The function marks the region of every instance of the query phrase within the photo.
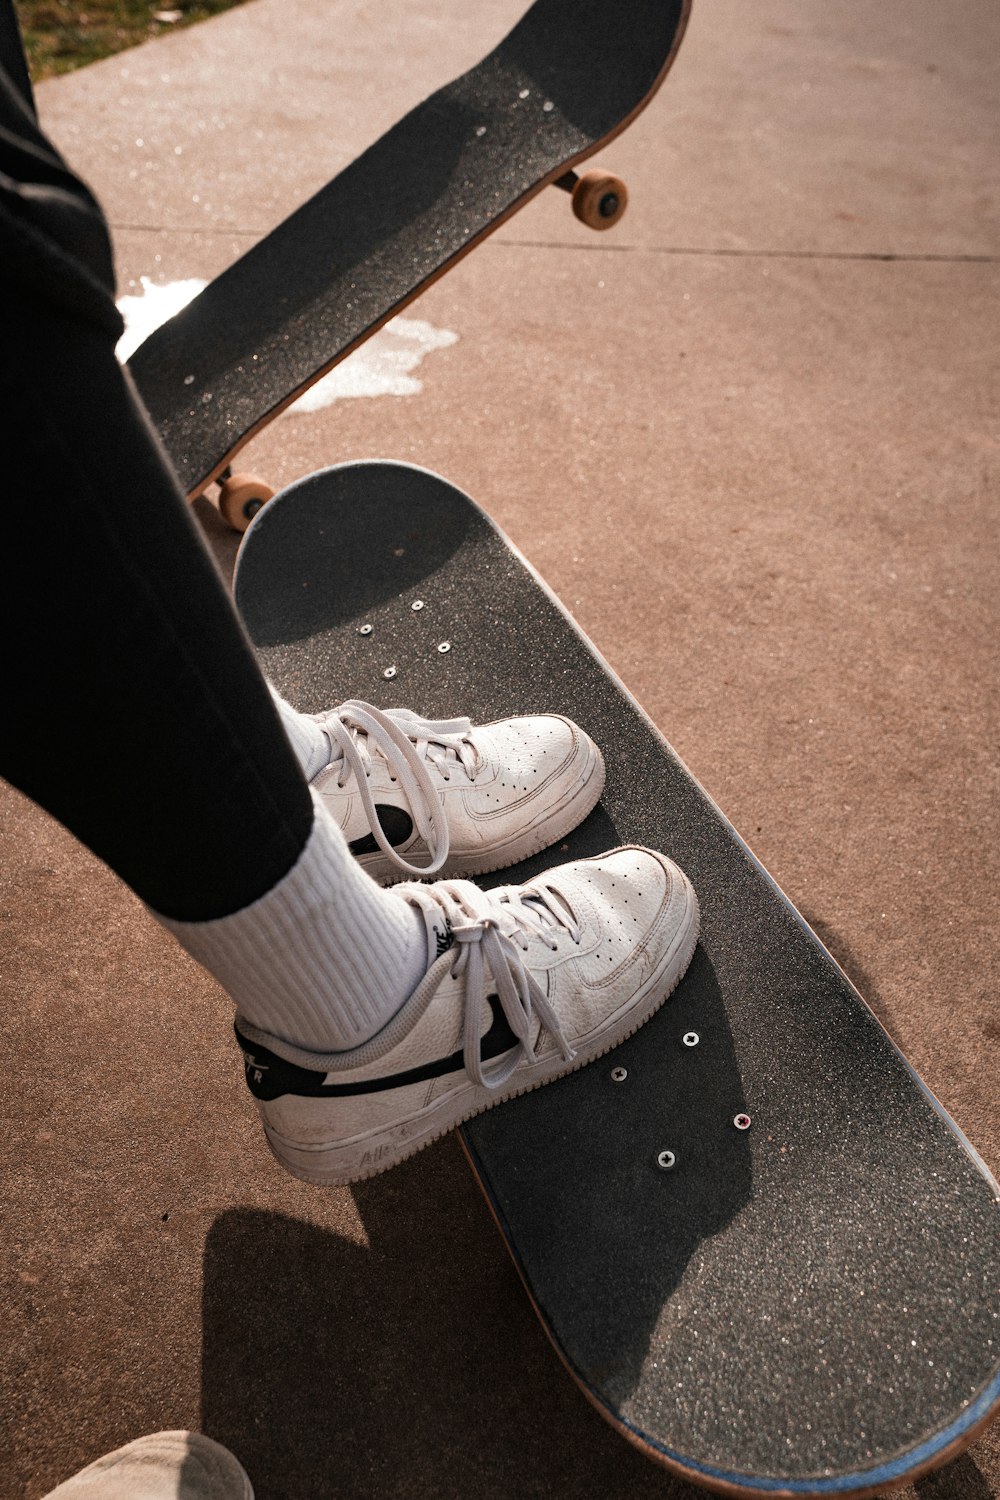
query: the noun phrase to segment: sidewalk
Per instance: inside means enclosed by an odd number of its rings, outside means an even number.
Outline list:
[[[945,29],[931,0],[873,8],[809,0],[697,0],[687,37],[660,97],[598,161],[627,178],[632,202],[622,225],[601,237],[575,223],[563,194],[548,191],[423,296],[357,375],[363,394],[281,417],[243,454],[276,485],[343,458],[396,457],[438,469],[484,504],[550,583],[831,950],[994,1172],[1000,1171],[998,807],[1000,216],[997,86],[1000,10],[987,0],[957,0]],[[695,1496],[633,1451],[586,1404],[547,1345],[453,1139],[356,1190],[315,1191],[284,1176],[266,1151],[239,1073],[226,998],[149,920],[129,892],[35,807],[0,785],[2,995],[11,1060],[2,1148],[7,1196],[0,1363],[0,1500],[36,1500],[82,1464],[147,1430],[196,1427],[235,1450],[262,1500],[505,1500]],[[522,1],[254,0],[236,11],[39,88],[42,122],[101,197],[115,232],[121,293],[213,276],[429,91],[480,57],[523,10]],[[1000,1427],[946,1470],[899,1494],[921,1500],[981,1500],[1000,1495]],[[224,564],[234,548],[200,505]]]

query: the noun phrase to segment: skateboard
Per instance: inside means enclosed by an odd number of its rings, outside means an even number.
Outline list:
[[[700,897],[703,931],[692,965],[668,1003],[624,1045],[573,1075],[477,1117],[459,1130],[463,1146],[537,1314],[564,1364],[602,1416],[649,1456],[691,1481],[731,1496],[874,1496],[956,1456],[990,1420],[1000,1402],[998,1189],[975,1152],[892,1043],[843,972],[528,563],[473,501],[431,472],[393,462],[335,466],[288,487],[257,516],[241,542],[234,595],[266,673],[295,706],[313,712],[348,697],[485,721],[515,713],[558,711],[572,716],[603,746],[608,778],[601,804],[563,843],[483,884],[516,883],[564,861],[634,841],[667,851],[686,870]]]
[[[190,499],[221,478],[220,509],[240,531],[272,491],[260,478],[231,474],[230,460],[256,433],[549,183],[569,190],[577,216],[598,230],[612,227],[624,212],[628,192],[620,179],[596,169],[579,176],[574,168],[621,132],[652,98],[674,60],[686,23],[690,0],[536,0],[511,33],[477,66],[427,99],[148,338],[131,356],[128,366]]]

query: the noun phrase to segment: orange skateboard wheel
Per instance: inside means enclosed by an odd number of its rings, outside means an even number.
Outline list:
[[[245,532],[256,513],[274,496],[275,490],[254,474],[235,474],[220,482],[219,510],[234,531]]]
[[[572,190],[572,205],[574,214],[585,224],[596,230],[606,230],[614,226],[622,217],[627,206],[628,194],[624,180],[612,174],[596,169],[580,175]]]

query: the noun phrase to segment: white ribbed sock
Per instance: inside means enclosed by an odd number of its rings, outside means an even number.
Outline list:
[[[311,781],[330,762],[331,748],[329,739],[319,724],[309,716],[298,712],[280,696],[272,685],[268,684],[287,736],[307,780]]]
[[[153,915],[226,989],[246,1021],[286,1041],[314,1051],[338,1051],[357,1046],[380,1030],[415,989],[429,964],[427,931],[423,914],[391,890],[382,891],[355,861],[337,824],[314,795],[315,818],[311,834],[296,864],[271,891],[233,915],[204,922],[183,922]]]

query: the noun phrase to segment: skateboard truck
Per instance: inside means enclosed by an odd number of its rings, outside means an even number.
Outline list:
[[[571,193],[573,213],[588,227],[601,231],[611,228],[622,218],[628,203],[628,193],[624,180],[597,168],[580,175],[571,169],[553,182],[555,186]]]

